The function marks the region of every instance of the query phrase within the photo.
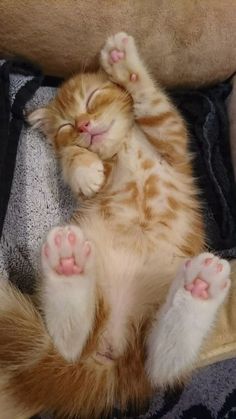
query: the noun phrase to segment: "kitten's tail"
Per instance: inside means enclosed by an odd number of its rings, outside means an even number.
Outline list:
[[[7,282],[0,280],[0,410],[4,409],[4,419],[25,419],[42,411],[53,411],[61,417],[68,417],[80,414],[81,418],[95,418],[111,410],[118,398],[124,406],[130,400],[139,400],[141,396],[146,396],[145,379],[142,381],[143,369],[143,363],[142,354],[136,353],[128,354],[124,359],[116,363],[99,364],[90,354],[85,352],[80,360],[74,364],[67,363],[56,351],[50,338],[40,315],[29,298],[24,296]],[[136,365],[140,365],[140,370]]]
[[[0,409],[4,419],[26,419],[41,410],[42,406],[36,402],[32,403],[25,400],[22,391],[25,384],[25,377],[29,378],[29,372],[44,358],[50,347],[51,343],[40,316],[34,307],[29,298],[17,291],[15,287],[8,282],[0,278]]]

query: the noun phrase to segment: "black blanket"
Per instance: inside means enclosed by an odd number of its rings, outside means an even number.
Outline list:
[[[231,90],[231,86],[229,82],[225,82],[214,87],[196,91],[183,91],[173,94],[174,100],[187,121],[190,134],[190,148],[194,155],[194,169],[201,194],[200,196],[203,206],[207,237],[209,248],[217,252],[222,257],[229,259],[236,258],[236,188],[230,154],[229,131],[228,117],[226,109],[225,101]]]

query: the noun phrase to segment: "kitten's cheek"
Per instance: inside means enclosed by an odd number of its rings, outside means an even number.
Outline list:
[[[60,130],[56,136],[56,141],[58,145],[59,146],[63,146],[68,145],[73,137],[73,129],[72,129],[69,127],[64,127],[60,129]]]

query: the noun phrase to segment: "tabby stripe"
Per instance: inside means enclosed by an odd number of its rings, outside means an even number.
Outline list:
[[[167,111],[169,112],[165,112],[159,115],[142,117],[138,118],[137,121],[140,125],[144,125],[152,127],[166,122],[169,119],[174,117],[174,113],[171,111]]]

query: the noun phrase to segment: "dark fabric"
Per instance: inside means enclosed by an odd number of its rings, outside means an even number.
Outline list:
[[[42,72],[31,64],[17,60],[10,60],[12,61],[7,61],[0,67],[0,198],[0,236],[1,236],[9,198],[14,171],[17,148],[19,138],[24,120],[23,115],[23,111],[26,103],[30,99],[41,84],[43,79]],[[17,93],[12,107],[11,108],[9,91],[10,85],[10,74],[21,74],[24,76],[32,76],[32,79],[26,82],[26,83]]]
[[[216,251],[220,256],[229,259],[236,258],[236,188],[230,154],[229,131],[228,119],[225,101],[231,90],[231,86],[229,82],[225,82],[214,87],[202,90],[183,91],[173,94],[173,98],[187,122],[191,138],[190,147],[194,157],[193,163],[197,182],[200,188],[201,193],[200,198],[203,204],[204,215],[209,249]]]
[[[112,414],[108,419],[236,419],[236,376],[235,371],[236,363],[236,359],[232,359],[209,366],[194,374],[193,378],[182,388],[178,388],[172,391],[160,392],[153,396],[149,406],[147,406],[146,410],[141,412],[136,412],[132,409],[122,412],[115,408]],[[41,416],[36,416],[31,419],[54,419],[49,413]],[[99,419],[105,419],[104,416]],[[73,419],[80,419],[78,417]],[[63,419],[67,419],[65,416]]]
[[[236,419],[236,377],[235,373],[236,359],[218,363],[207,367],[196,373],[192,379],[185,387],[158,394],[154,397],[150,405],[145,414],[136,414],[133,412],[114,412],[114,414],[110,419],[119,419],[123,418],[132,419]]]

